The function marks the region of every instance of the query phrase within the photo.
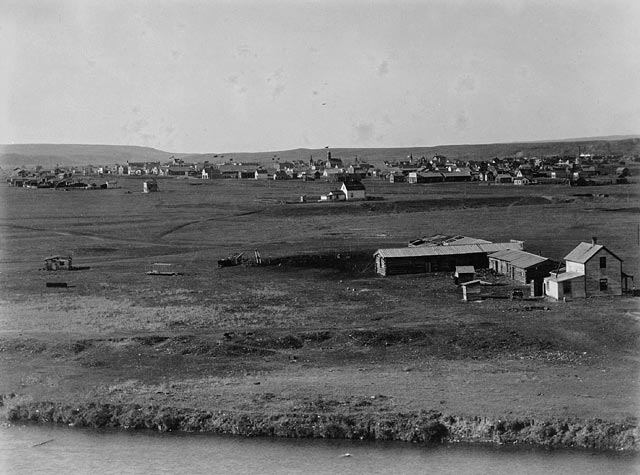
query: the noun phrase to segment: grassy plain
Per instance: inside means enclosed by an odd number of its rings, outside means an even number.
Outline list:
[[[300,195],[317,195],[333,187],[326,183],[236,181],[160,180],[160,193],[142,194],[141,180],[121,179],[121,189],[70,192],[2,187],[0,302],[0,394],[14,394],[26,401],[149,403],[214,410],[285,412],[367,412],[434,410],[469,416],[627,420],[639,415],[639,301],[631,297],[564,302],[493,299],[466,304],[449,274],[375,277],[371,255],[377,248],[405,246],[409,239],[434,233],[461,234],[497,241],[521,239],[527,250],[560,260],[579,242],[595,236],[623,259],[625,272],[640,277],[637,185],[575,188],[556,186],[485,186],[477,184],[395,185],[377,181],[366,182],[368,194],[381,200],[337,204],[297,203]],[[218,268],[215,261],[233,252],[244,251],[251,257],[255,248],[273,265]],[[91,266],[86,270],[53,273],[40,270],[44,256],[73,254],[75,265]],[[144,274],[152,262],[174,263],[183,276],[152,277]],[[69,288],[46,288],[45,282],[68,282]],[[496,292],[505,296],[513,284],[505,280]],[[319,253],[330,257],[322,261],[309,257]]]

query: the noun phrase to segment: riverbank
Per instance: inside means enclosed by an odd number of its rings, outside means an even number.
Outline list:
[[[266,437],[380,440],[409,442],[419,444],[450,443],[454,442],[535,445],[553,448],[580,448],[596,450],[640,451],[640,428],[635,420],[619,423],[609,422],[597,419],[584,421],[563,419],[541,420],[527,418],[497,419],[482,417],[468,418],[431,411],[414,413],[374,414],[369,413],[351,414],[284,414],[252,412],[211,411],[163,406],[130,404],[122,405],[93,403],[72,406],[54,402],[15,403],[9,398],[3,401],[3,416],[11,423],[26,421],[44,423],[59,423],[71,426],[98,428],[107,427],[131,430],[149,429],[161,432],[180,431],[237,435],[249,437]]]

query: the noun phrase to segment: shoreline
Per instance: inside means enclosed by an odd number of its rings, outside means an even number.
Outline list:
[[[640,426],[635,419],[624,422],[613,422],[601,420],[512,418],[498,419],[450,415],[435,411],[375,414],[359,413],[322,414],[318,413],[273,413],[230,411],[213,411],[158,405],[91,403],[71,405],[50,401],[15,403],[5,399],[2,418],[9,422],[59,423],[75,427],[101,428],[105,427],[129,430],[152,430],[160,432],[193,432],[258,437],[347,439],[408,442],[420,444],[463,443],[478,443],[524,445],[533,445],[545,448],[576,448],[603,451],[640,452]]]

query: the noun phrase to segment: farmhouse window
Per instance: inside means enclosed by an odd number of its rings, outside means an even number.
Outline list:
[[[606,268],[606,257],[600,257],[600,268]]]
[[[600,279],[599,283],[599,287],[600,291],[604,291],[608,290],[608,280],[606,279]]]

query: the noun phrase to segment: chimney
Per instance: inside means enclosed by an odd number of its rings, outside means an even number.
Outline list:
[[[592,245],[596,245],[597,243],[597,237],[592,237]]]

